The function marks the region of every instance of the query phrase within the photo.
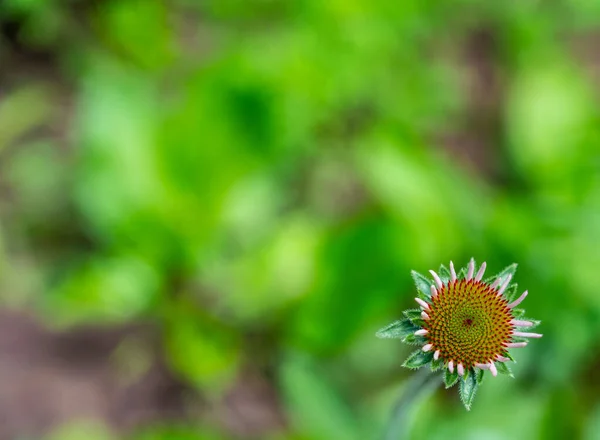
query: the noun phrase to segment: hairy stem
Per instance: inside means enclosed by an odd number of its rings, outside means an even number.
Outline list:
[[[442,382],[441,375],[432,373],[428,368],[421,368],[412,377],[395,404],[392,413],[385,429],[383,440],[397,440],[408,439],[408,422],[411,411],[415,406],[419,402],[432,393]]]

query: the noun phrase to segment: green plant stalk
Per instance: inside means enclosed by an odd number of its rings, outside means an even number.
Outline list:
[[[423,368],[412,376],[407,386],[403,389],[401,394],[395,404],[391,415],[384,432],[383,440],[400,440],[409,438],[409,423],[411,412],[419,403],[434,392],[442,383],[442,379],[439,374],[435,374],[428,369]]]

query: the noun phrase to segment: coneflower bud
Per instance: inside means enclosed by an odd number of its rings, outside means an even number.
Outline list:
[[[511,283],[517,265],[511,265],[499,274],[486,281],[482,281],[486,268],[485,262],[476,270],[475,263],[473,259],[457,275],[453,262],[449,266],[449,270],[441,266],[439,275],[434,270],[429,271],[433,280],[413,272],[419,295],[415,300],[421,309],[405,312],[406,319],[392,324],[378,332],[379,337],[401,337],[407,342],[422,344],[421,349],[410,356],[404,364],[412,369],[431,363],[433,370],[445,367],[445,385],[450,386],[460,379],[462,399],[466,407],[470,408],[474,387],[478,386],[484,370],[489,370],[494,377],[500,372],[511,374],[505,363],[511,360],[509,349],[526,347],[528,338],[541,338],[542,334],[520,331],[536,326],[540,322],[527,319],[520,319],[522,310],[514,309],[528,296],[526,291],[510,303],[516,292],[516,285]],[[462,391],[468,388],[469,392]]]

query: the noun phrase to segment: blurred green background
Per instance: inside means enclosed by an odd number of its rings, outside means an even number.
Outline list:
[[[600,112],[600,4],[597,0],[480,2],[473,0],[201,0],[3,0],[0,4],[0,406],[0,439],[173,439],[364,440],[380,438],[393,404],[414,373],[400,366],[412,347],[374,337],[374,332],[414,305],[410,269],[425,272],[451,260],[462,266],[473,256],[494,271],[518,261],[517,282],[529,290],[528,315],[543,320],[543,338],[516,352],[515,379],[487,377],[469,414],[462,408],[456,390],[439,390],[412,409],[409,429],[411,439],[600,439]]]

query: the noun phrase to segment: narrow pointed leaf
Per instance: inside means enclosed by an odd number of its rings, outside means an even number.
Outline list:
[[[463,404],[468,411],[470,410],[472,403],[478,387],[478,384],[475,375],[470,375],[460,381],[459,392],[460,397]]]
[[[517,263],[513,263],[505,268],[497,274],[486,279],[484,282],[490,284],[495,280],[500,277],[504,278],[505,277],[510,274],[514,277],[515,274],[517,269]]]
[[[423,345],[427,344],[427,340],[422,336],[418,336],[413,333],[411,333],[402,339],[402,342],[412,345],[425,346]]]
[[[411,274],[418,292],[423,295],[428,299],[429,299],[431,295],[431,291],[430,289],[433,281],[419,273],[413,270],[412,269]]]
[[[475,373],[476,380],[478,384],[481,384],[484,376],[484,370],[478,368],[476,369],[474,375]]]
[[[409,310],[405,310],[403,313],[406,318],[411,319],[420,318],[422,310],[418,309],[407,309]]]
[[[451,387],[455,384],[457,383],[459,376],[457,372],[451,373],[446,369],[444,373],[444,380],[445,388],[447,389]]]
[[[443,283],[446,284],[449,282],[451,275],[448,268],[445,265],[441,264],[439,270],[438,269],[438,274]]]
[[[457,274],[457,279],[465,279],[466,277],[467,269],[465,268],[461,268]]]
[[[502,374],[510,376],[511,378],[515,378],[511,370],[506,363],[502,362],[496,362],[495,364],[498,372]]]
[[[433,354],[430,352],[424,352],[421,350],[417,350],[411,354],[406,360],[403,364],[404,367],[412,369],[416,369],[430,362],[433,358]]]
[[[471,369],[468,369],[464,370],[464,376],[461,378],[466,379],[468,377],[471,371]]]
[[[507,289],[505,290],[504,295],[507,300],[509,303],[514,301],[518,296],[518,284],[516,283],[512,283],[514,284],[509,285]]]
[[[521,319],[521,317],[525,314],[525,310],[520,308],[516,308],[512,310],[512,313],[515,318]]]
[[[413,324],[410,320],[405,318],[405,319],[396,321],[381,329],[375,334],[379,338],[395,338],[402,339],[418,330],[419,328]]]
[[[403,313],[405,317],[409,319],[413,324],[419,327],[423,327],[424,323],[424,321],[421,316],[422,310],[420,309],[408,309],[410,310],[405,310]]]
[[[432,372],[434,372],[439,370],[444,367],[443,363],[443,360],[439,359],[437,360],[433,359],[431,363],[431,368]]]

